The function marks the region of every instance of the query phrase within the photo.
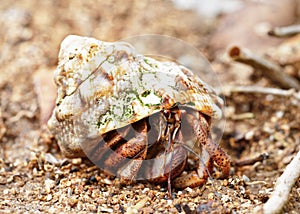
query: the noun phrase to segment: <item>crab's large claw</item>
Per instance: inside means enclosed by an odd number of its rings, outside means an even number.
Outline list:
[[[191,188],[204,185],[206,182],[208,177],[208,173],[211,173],[213,164],[212,159],[206,151],[203,151],[201,155],[201,162],[200,162],[196,173],[196,171],[189,172],[188,174],[182,175],[178,177],[172,182],[174,187],[178,189],[183,189],[187,187],[191,187]]]

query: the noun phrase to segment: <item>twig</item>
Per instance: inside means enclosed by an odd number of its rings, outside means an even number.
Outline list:
[[[252,165],[257,162],[262,161],[268,158],[269,156],[269,154],[267,153],[264,153],[260,154],[260,155],[253,158],[251,158],[243,160],[239,160],[235,161],[235,165],[237,166],[241,166]]]
[[[272,29],[268,32],[268,35],[281,38],[284,37],[290,37],[300,33],[300,25],[289,25],[291,26],[277,27],[276,27]]]
[[[249,186],[252,185],[257,185],[262,184],[263,185],[267,185],[267,182],[265,181],[251,181],[249,182],[245,182],[245,184]]]
[[[252,119],[256,116],[251,112],[247,112],[245,113],[239,114],[235,114],[229,117],[233,120],[243,120],[248,119]]]
[[[6,128],[2,118],[2,114],[1,105],[0,108],[0,143],[2,138],[6,132]]]
[[[23,117],[29,118],[33,118],[34,117],[34,113],[30,111],[24,110],[19,111],[15,116],[14,116],[8,119],[7,123],[14,123],[18,121]]]
[[[261,70],[263,75],[268,78],[274,82],[278,83],[281,87],[286,88],[294,88],[298,90],[300,90],[300,82],[296,79],[288,75],[282,71],[281,67],[274,63],[264,58],[253,53],[246,49],[235,46],[236,47],[232,47],[229,51],[229,56],[234,60],[251,66],[257,69]]]
[[[263,87],[257,86],[226,86],[222,88],[225,95],[230,95],[230,94],[235,92],[238,93],[256,93],[272,95],[288,97],[293,97],[299,100],[300,100],[300,94],[299,92],[297,93],[294,88],[287,90],[280,89],[276,88]]]
[[[287,201],[291,189],[298,178],[299,178],[300,174],[300,151],[299,151],[292,161],[289,163],[284,172],[277,180],[275,186],[274,191],[271,195],[268,201],[264,204],[263,208],[263,212],[266,214],[271,214],[280,212],[283,207]]]

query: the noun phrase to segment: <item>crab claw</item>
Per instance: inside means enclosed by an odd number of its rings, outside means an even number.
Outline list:
[[[178,189],[183,189],[187,187],[191,187],[191,188],[204,185],[208,179],[209,173],[211,173],[213,166],[212,158],[210,158],[209,154],[204,150],[201,155],[201,160],[202,160],[199,165],[197,171],[193,171],[187,174],[184,174],[176,178],[173,182],[173,186]]]

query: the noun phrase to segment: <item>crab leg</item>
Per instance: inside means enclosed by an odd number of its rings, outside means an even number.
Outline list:
[[[202,185],[207,181],[208,175],[212,170],[214,161],[217,165],[217,167],[222,173],[222,177],[228,177],[230,168],[230,161],[228,156],[225,151],[223,151],[219,145],[212,141],[209,131],[209,124],[206,119],[201,113],[195,111],[186,115],[186,119],[191,126],[196,137],[198,142],[202,145],[202,151],[201,158],[202,162],[200,162],[198,167],[197,172],[194,171],[188,174],[175,179],[174,184],[175,187],[178,188],[194,187]]]
[[[131,180],[137,172],[142,164],[141,160],[145,159],[147,152],[147,125],[145,119],[133,124],[135,130],[135,137],[129,140],[118,147],[115,151],[111,150],[108,156],[104,161],[105,167],[111,170],[115,170],[120,176],[127,180]],[[134,159],[129,161],[125,159]]]
[[[171,172],[171,179],[181,174],[186,163],[187,156],[187,152],[186,151],[183,147],[178,144],[174,146],[174,148],[170,152],[166,154],[164,151],[157,155],[154,159],[148,160],[148,166],[145,166],[145,175],[147,178],[151,178],[150,181],[153,182],[158,183],[162,183],[167,181],[169,177],[169,173]]]
[[[221,178],[226,178],[229,176],[230,166],[230,161],[229,157],[225,151],[217,144],[213,141],[212,140],[210,136],[207,141],[208,141],[205,147],[205,148],[208,152],[216,164],[218,169],[221,170],[222,174],[220,177]]]
[[[209,126],[208,122],[202,114],[198,112],[195,112],[197,115],[192,122],[193,129],[197,137],[197,140],[208,153],[213,160],[217,165],[217,167],[222,173],[222,178],[228,177],[229,175],[230,165],[230,161],[229,157],[225,151],[216,143],[212,140],[209,132],[207,127]]]
[[[176,143],[179,141],[180,132],[181,112],[177,109],[174,111],[168,110],[164,110],[161,115],[158,139],[154,147],[149,148],[148,158],[152,159],[148,161],[148,166],[144,167],[148,170],[145,170],[146,175],[152,182],[156,182],[160,183],[163,182],[168,181],[168,185],[169,193],[171,193],[171,179],[181,174],[183,170],[186,163],[187,156],[187,152],[181,145]]]
[[[129,130],[129,126],[127,126],[117,131],[115,130],[108,133],[102,138],[101,142],[96,141],[94,142],[90,142],[91,145],[90,146],[91,148],[89,152],[88,151],[88,156],[93,162],[101,164],[103,162],[102,159],[102,158],[106,152],[110,150],[122,141],[124,141],[125,136],[128,134]]]

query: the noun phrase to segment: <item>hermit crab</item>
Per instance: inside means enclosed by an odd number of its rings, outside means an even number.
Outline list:
[[[212,88],[187,68],[174,62],[166,61],[161,61],[135,53],[134,49],[130,44],[123,42],[103,42],[92,38],[75,36],[71,35],[65,38],[61,45],[58,67],[55,71],[55,82],[58,87],[56,106],[48,123],[49,129],[55,137],[63,153],[68,157],[87,157],[106,172],[118,176],[127,181],[147,179],[154,182],[167,182],[177,188],[196,187],[204,184],[215,165],[225,178],[229,175],[230,161],[228,156],[217,143],[212,140],[210,129],[212,118],[220,118],[222,114],[221,108],[223,104],[221,99],[214,92]],[[186,170],[187,160],[190,153],[198,158],[197,167],[190,171]]]

